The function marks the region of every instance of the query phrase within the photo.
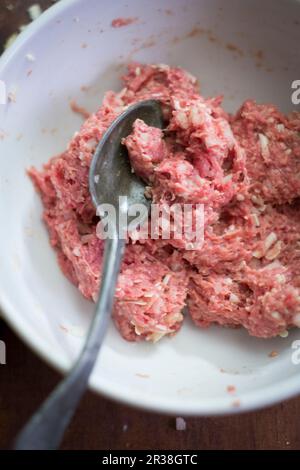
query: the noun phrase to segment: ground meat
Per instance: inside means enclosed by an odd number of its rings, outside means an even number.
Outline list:
[[[116,298],[114,313],[115,322],[125,338],[129,340],[146,339],[151,340],[155,342],[167,334],[175,333],[180,327],[183,317],[181,310],[184,308],[187,289],[188,278],[184,271],[178,272],[173,272],[158,260],[153,259],[151,260],[142,262],[138,261],[123,269],[119,277]]]
[[[151,127],[147,126],[144,122],[139,119],[138,118],[134,124],[132,134],[125,138],[123,142],[126,145],[130,155],[131,164],[136,173],[137,173],[145,180],[149,182],[154,179],[154,170],[157,164],[168,158],[168,154],[166,145],[163,139],[163,133],[161,129]]]
[[[250,181],[249,189],[251,193],[261,198],[265,201],[276,204],[290,203],[294,198],[300,195],[300,147],[299,143],[300,113],[287,116],[282,115],[274,105],[259,105],[252,101],[246,101],[237,114],[232,119],[232,126],[233,132],[246,152],[246,166]]]
[[[123,337],[129,341],[148,340],[155,342],[165,335],[172,335],[179,330],[183,320],[183,309],[186,304],[196,326],[207,327],[213,323],[233,327],[244,326],[252,336],[269,337],[284,334],[286,329],[299,324],[300,300],[300,219],[298,198],[300,194],[300,113],[283,116],[274,106],[247,101],[233,117],[222,110],[220,97],[205,99],[199,94],[197,80],[184,70],[163,65],[145,65],[132,63],[123,79],[125,86],[119,93],[108,92],[99,111],[89,117],[71,141],[66,151],[53,159],[40,171],[32,168],[29,172],[43,200],[45,221],[49,230],[51,244],[56,249],[61,270],[78,288],[84,296],[95,301],[98,295],[104,242],[97,237],[98,218],[89,194],[88,173],[93,153],[105,130],[126,107],[138,101],[151,98],[161,101],[165,122],[164,130],[148,127],[141,119],[135,122],[132,133],[124,140],[133,170],[146,182],[146,194],[167,211],[172,204],[189,204],[192,209],[190,225],[194,227],[199,204],[205,205],[203,226],[204,244],[190,248],[185,237],[164,239],[159,226],[155,239],[137,234],[129,236],[117,287],[113,316],[116,325]]]

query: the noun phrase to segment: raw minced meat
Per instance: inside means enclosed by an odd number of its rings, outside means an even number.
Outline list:
[[[246,152],[246,167],[250,181],[249,188],[250,192],[273,204],[282,204],[288,202],[292,202],[295,198],[300,196],[300,146],[299,141],[300,113],[293,113],[288,116],[282,115],[274,105],[259,105],[252,101],[246,101],[231,122],[233,131]]]
[[[184,271],[176,272],[172,271],[160,261],[148,258],[139,263],[138,259],[135,263],[123,268],[118,280],[118,285],[116,293],[116,303],[114,313],[115,322],[125,338],[129,340],[135,339],[136,335],[155,342],[165,335],[176,332],[180,327],[183,318],[182,309],[184,308],[188,279]]]
[[[188,303],[191,316],[197,325],[205,327],[214,322],[226,325],[243,325],[254,336],[268,337],[279,334],[289,326],[293,325],[296,312],[300,311],[299,283],[300,259],[299,232],[300,228],[299,209],[292,207],[282,207],[278,209],[267,205],[264,212],[256,216],[254,222],[246,223],[247,227],[233,227],[220,235],[206,238],[203,249],[197,260],[197,273],[191,275]],[[225,238],[231,234],[232,238]]]
[[[300,113],[283,116],[273,105],[260,105],[248,100],[234,116],[229,115],[221,108],[221,97],[205,99],[199,94],[197,80],[185,70],[164,65],[129,64],[128,72],[123,78],[125,86],[119,93],[107,92],[100,110],[90,116],[74,136],[65,152],[54,158],[40,172],[33,168],[29,172],[43,200],[45,221],[48,227],[52,246],[57,250],[59,263],[63,272],[79,289],[86,298],[96,300],[99,288],[104,242],[97,237],[98,219],[89,194],[88,173],[93,153],[104,132],[116,117],[130,105],[144,99],[156,99],[161,102],[165,121],[165,130],[150,127],[140,120],[136,120],[131,134],[124,140],[133,169],[146,183],[147,196],[163,207],[169,208],[171,204],[190,204],[195,212],[197,204],[204,204],[204,245],[187,250],[186,240],[163,239],[159,233],[158,239],[129,238],[117,286],[113,316],[116,326],[125,339],[132,341],[143,340],[156,341],[179,330],[183,320],[183,308],[187,304],[189,313],[197,326],[206,327],[214,323],[233,327],[244,326],[253,336],[270,337],[285,333],[286,329],[299,324],[300,300],[300,161]]]

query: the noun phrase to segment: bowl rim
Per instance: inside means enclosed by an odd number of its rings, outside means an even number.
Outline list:
[[[195,399],[188,401],[163,399],[129,389],[113,383],[103,378],[96,384],[92,376],[88,387],[97,393],[117,401],[139,408],[174,415],[212,416],[234,414],[266,407],[290,398],[300,393],[300,375],[295,375],[286,379],[243,394],[237,397],[242,402],[238,408],[229,405],[234,400],[226,397],[206,399],[195,403]],[[67,373],[70,365],[53,348],[49,348],[34,332],[33,326],[29,325],[16,311],[9,299],[9,295],[0,286],[0,307],[2,316],[10,326],[24,342],[32,350],[49,365],[63,374]],[[82,0],[62,0],[48,9],[22,32],[11,46],[0,56],[0,76],[19,49],[24,46],[27,40],[39,32],[48,22]]]

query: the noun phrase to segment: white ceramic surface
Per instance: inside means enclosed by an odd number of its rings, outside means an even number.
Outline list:
[[[78,353],[94,309],[61,274],[49,244],[46,231],[41,221],[41,203],[24,171],[30,165],[40,166],[53,155],[63,150],[73,133],[80,127],[81,119],[69,110],[69,100],[73,98],[90,110],[96,110],[106,89],[118,89],[123,65],[131,59],[180,65],[199,77],[203,95],[225,94],[225,109],[233,111],[248,97],[278,104],[283,111],[296,109],[291,102],[291,82],[299,78],[300,2],[295,0],[208,0],[123,0],[69,0],[59,2],[26,30],[0,60],[0,79],[5,81],[9,92],[14,92],[17,100],[0,106],[0,205],[1,223],[0,300],[4,316],[30,346],[49,362],[61,370],[67,370]],[[300,366],[291,364],[292,341],[300,338],[300,331],[293,331],[287,339],[260,340],[250,337],[244,330],[229,330],[216,327],[200,331],[187,320],[180,334],[170,340],[166,339],[155,345],[128,343],[122,340],[112,324],[91,380],[91,386],[97,391],[138,406],[179,414],[214,414],[235,412],[267,405],[300,392]],[[115,29],[110,26],[112,18],[138,16],[137,21],[129,26]],[[226,390],[227,385],[234,385],[238,391],[231,396]],[[272,359],[267,355],[273,350],[279,351],[279,356]],[[36,60],[31,62],[26,54],[33,54]],[[235,400],[240,400],[240,407],[233,406]],[[82,86],[90,87],[82,92]]]

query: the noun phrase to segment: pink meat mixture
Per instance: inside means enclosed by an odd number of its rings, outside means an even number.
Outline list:
[[[98,221],[88,190],[88,173],[93,153],[104,132],[116,117],[130,105],[141,100],[153,98],[161,102],[166,123],[164,130],[149,127],[141,120],[136,121],[131,135],[124,140],[134,171],[147,182],[146,191],[153,201],[168,206],[174,203],[205,204],[204,247],[188,251],[183,240],[128,240],[117,288],[113,315],[116,326],[125,339],[135,341],[144,339],[154,341],[178,331],[183,321],[184,305],[197,327],[206,327],[213,324],[235,327],[242,326],[253,336],[268,337],[285,334],[288,328],[300,325],[300,207],[298,201],[300,194],[300,112],[285,117],[273,105],[260,105],[248,100],[234,116],[228,115],[221,107],[221,97],[205,99],[199,94],[197,80],[184,70],[163,65],[130,64],[127,75],[123,77],[124,87],[119,93],[107,92],[100,110],[89,117],[71,141],[66,151],[53,159],[40,171],[32,168],[29,172],[43,200],[45,221],[48,227],[52,246],[56,249],[61,269],[86,298],[96,300],[99,289],[103,243],[95,234]]]

